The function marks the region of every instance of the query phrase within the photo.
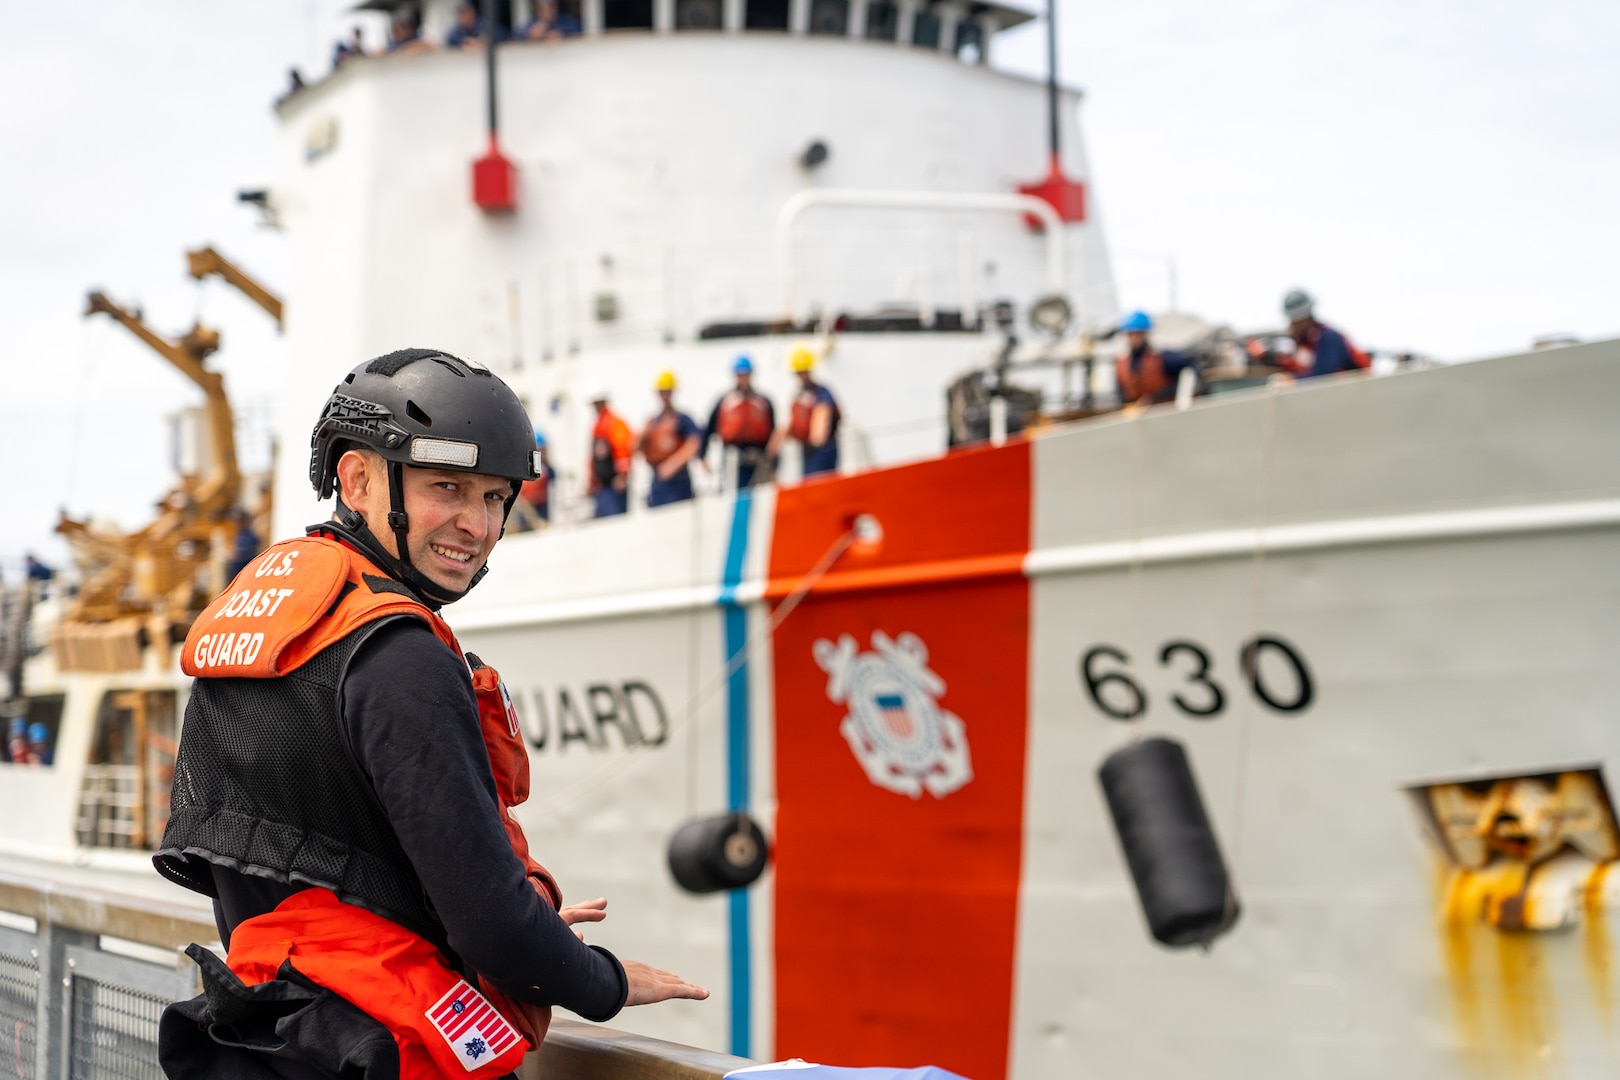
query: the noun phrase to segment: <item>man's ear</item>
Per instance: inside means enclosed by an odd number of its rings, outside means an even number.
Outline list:
[[[344,504],[352,509],[364,511],[372,486],[376,479],[373,475],[372,462],[365,453],[355,450],[349,450],[342,455],[337,464],[336,472],[339,485],[339,492]]]

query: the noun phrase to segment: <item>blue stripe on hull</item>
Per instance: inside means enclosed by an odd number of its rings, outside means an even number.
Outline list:
[[[734,889],[728,893],[729,962],[731,991],[730,1028],[730,1052],[738,1057],[751,1057],[751,925],[748,889]],[[729,665],[747,647],[747,621],[745,609],[736,602],[737,587],[741,581],[747,547],[752,501],[751,490],[742,490],[737,498],[727,547],[719,602],[723,609],[724,655]],[[729,676],[727,683],[727,807],[732,810],[747,810],[750,797],[750,756],[749,733],[750,702],[748,665],[744,659]]]

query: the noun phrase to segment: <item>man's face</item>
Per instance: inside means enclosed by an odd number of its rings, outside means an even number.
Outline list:
[[[673,392],[669,390],[659,390],[657,393],[663,407],[667,409],[672,407],[672,398]]]
[[[1309,328],[1312,320],[1310,314],[1306,314],[1296,317],[1290,317],[1289,327],[1292,334],[1299,335]]]
[[[1128,331],[1126,336],[1129,346],[1133,351],[1146,345],[1147,341],[1147,333],[1140,331]]]
[[[449,592],[466,590],[501,535],[505,504],[513,489],[510,481],[500,477],[455,471],[407,467],[402,470],[405,509],[410,521],[406,539],[412,566]],[[356,458],[363,468],[340,468],[345,503],[365,515],[368,526],[389,553],[399,557],[395,533],[388,527],[389,497],[386,465],[380,457],[352,452],[344,457],[344,463]]]
[[[738,389],[744,392],[748,392],[751,387],[751,372],[738,372],[736,375],[736,384]]]
[[[471,29],[477,21],[477,10],[469,5],[463,5],[458,9],[457,16],[458,22],[463,29]]]

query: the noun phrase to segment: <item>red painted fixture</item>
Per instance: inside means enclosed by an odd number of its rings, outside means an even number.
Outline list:
[[[495,18],[495,3],[491,0],[484,0],[482,7],[483,35],[486,54],[488,133],[488,151],[473,163],[472,185],[474,202],[484,212],[492,214],[507,214],[515,212],[517,205],[517,173],[515,165],[500,152],[498,141],[496,82],[496,51],[499,34]]]
[[[492,133],[486,154],[473,162],[473,198],[478,207],[488,213],[511,213],[517,209],[517,173],[515,165],[500,152],[496,139]]]
[[[1032,184],[1018,186],[1019,193],[1043,199],[1053,208],[1065,224],[1085,221],[1085,188],[1081,182],[1069,179],[1062,170],[1059,137],[1059,98],[1055,20],[1055,0],[1047,0],[1047,25],[1049,69],[1048,80],[1049,172],[1045,179]],[[1040,218],[1026,214],[1025,220],[1029,227],[1038,231],[1043,227]]]

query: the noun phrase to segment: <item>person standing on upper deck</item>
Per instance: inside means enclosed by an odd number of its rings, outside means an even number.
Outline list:
[[[645,427],[639,439],[638,450],[653,472],[646,505],[652,507],[693,499],[694,493],[689,466],[702,444],[701,433],[693,419],[673,406],[673,394],[678,385],[674,372],[665,370],[658,377],[654,387],[662,404],[661,410]]]
[[[596,419],[592,434],[589,490],[594,499],[596,517],[612,516],[626,513],[628,505],[628,477],[634,452],[635,440],[627,423],[610,409],[608,391],[601,389],[591,393],[590,400],[596,412]]]
[[[1320,322],[1314,316],[1314,298],[1302,289],[1294,289],[1286,295],[1283,302],[1283,312],[1289,320],[1289,332],[1297,346],[1292,361],[1284,365],[1295,378],[1307,378],[1354,370],[1364,370],[1370,366],[1368,355],[1353,345],[1343,333]]]
[[[1154,323],[1145,311],[1134,311],[1118,327],[1127,337],[1127,348],[1116,361],[1116,379],[1122,406],[1143,406],[1168,401],[1173,398],[1182,372],[1189,369],[1197,371],[1191,358],[1179,352],[1154,349],[1148,339]]]
[[[802,451],[802,475],[806,478],[816,475],[836,472],[838,465],[838,449],[837,436],[841,413],[835,398],[827,388],[814,380],[813,373],[817,357],[808,347],[801,345],[794,348],[790,357],[790,367],[799,379],[800,387],[792,401],[788,424],[776,432],[771,445],[773,458],[788,437],[799,443]]]
[[[525,39],[552,42],[582,34],[582,25],[576,15],[559,11],[557,0],[535,0],[533,7],[533,16],[520,35]]]
[[[709,418],[698,453],[699,458],[706,456],[710,441],[718,435],[723,446],[737,452],[737,485],[739,489],[751,487],[761,466],[771,462],[770,446],[775,428],[775,414],[771,402],[752,387],[753,363],[747,355],[738,357],[733,366],[737,385],[717,402]]]
[[[445,39],[445,47],[457,49],[484,43],[486,36],[486,28],[476,5],[468,1],[458,4],[456,11],[456,23],[448,32]]]

